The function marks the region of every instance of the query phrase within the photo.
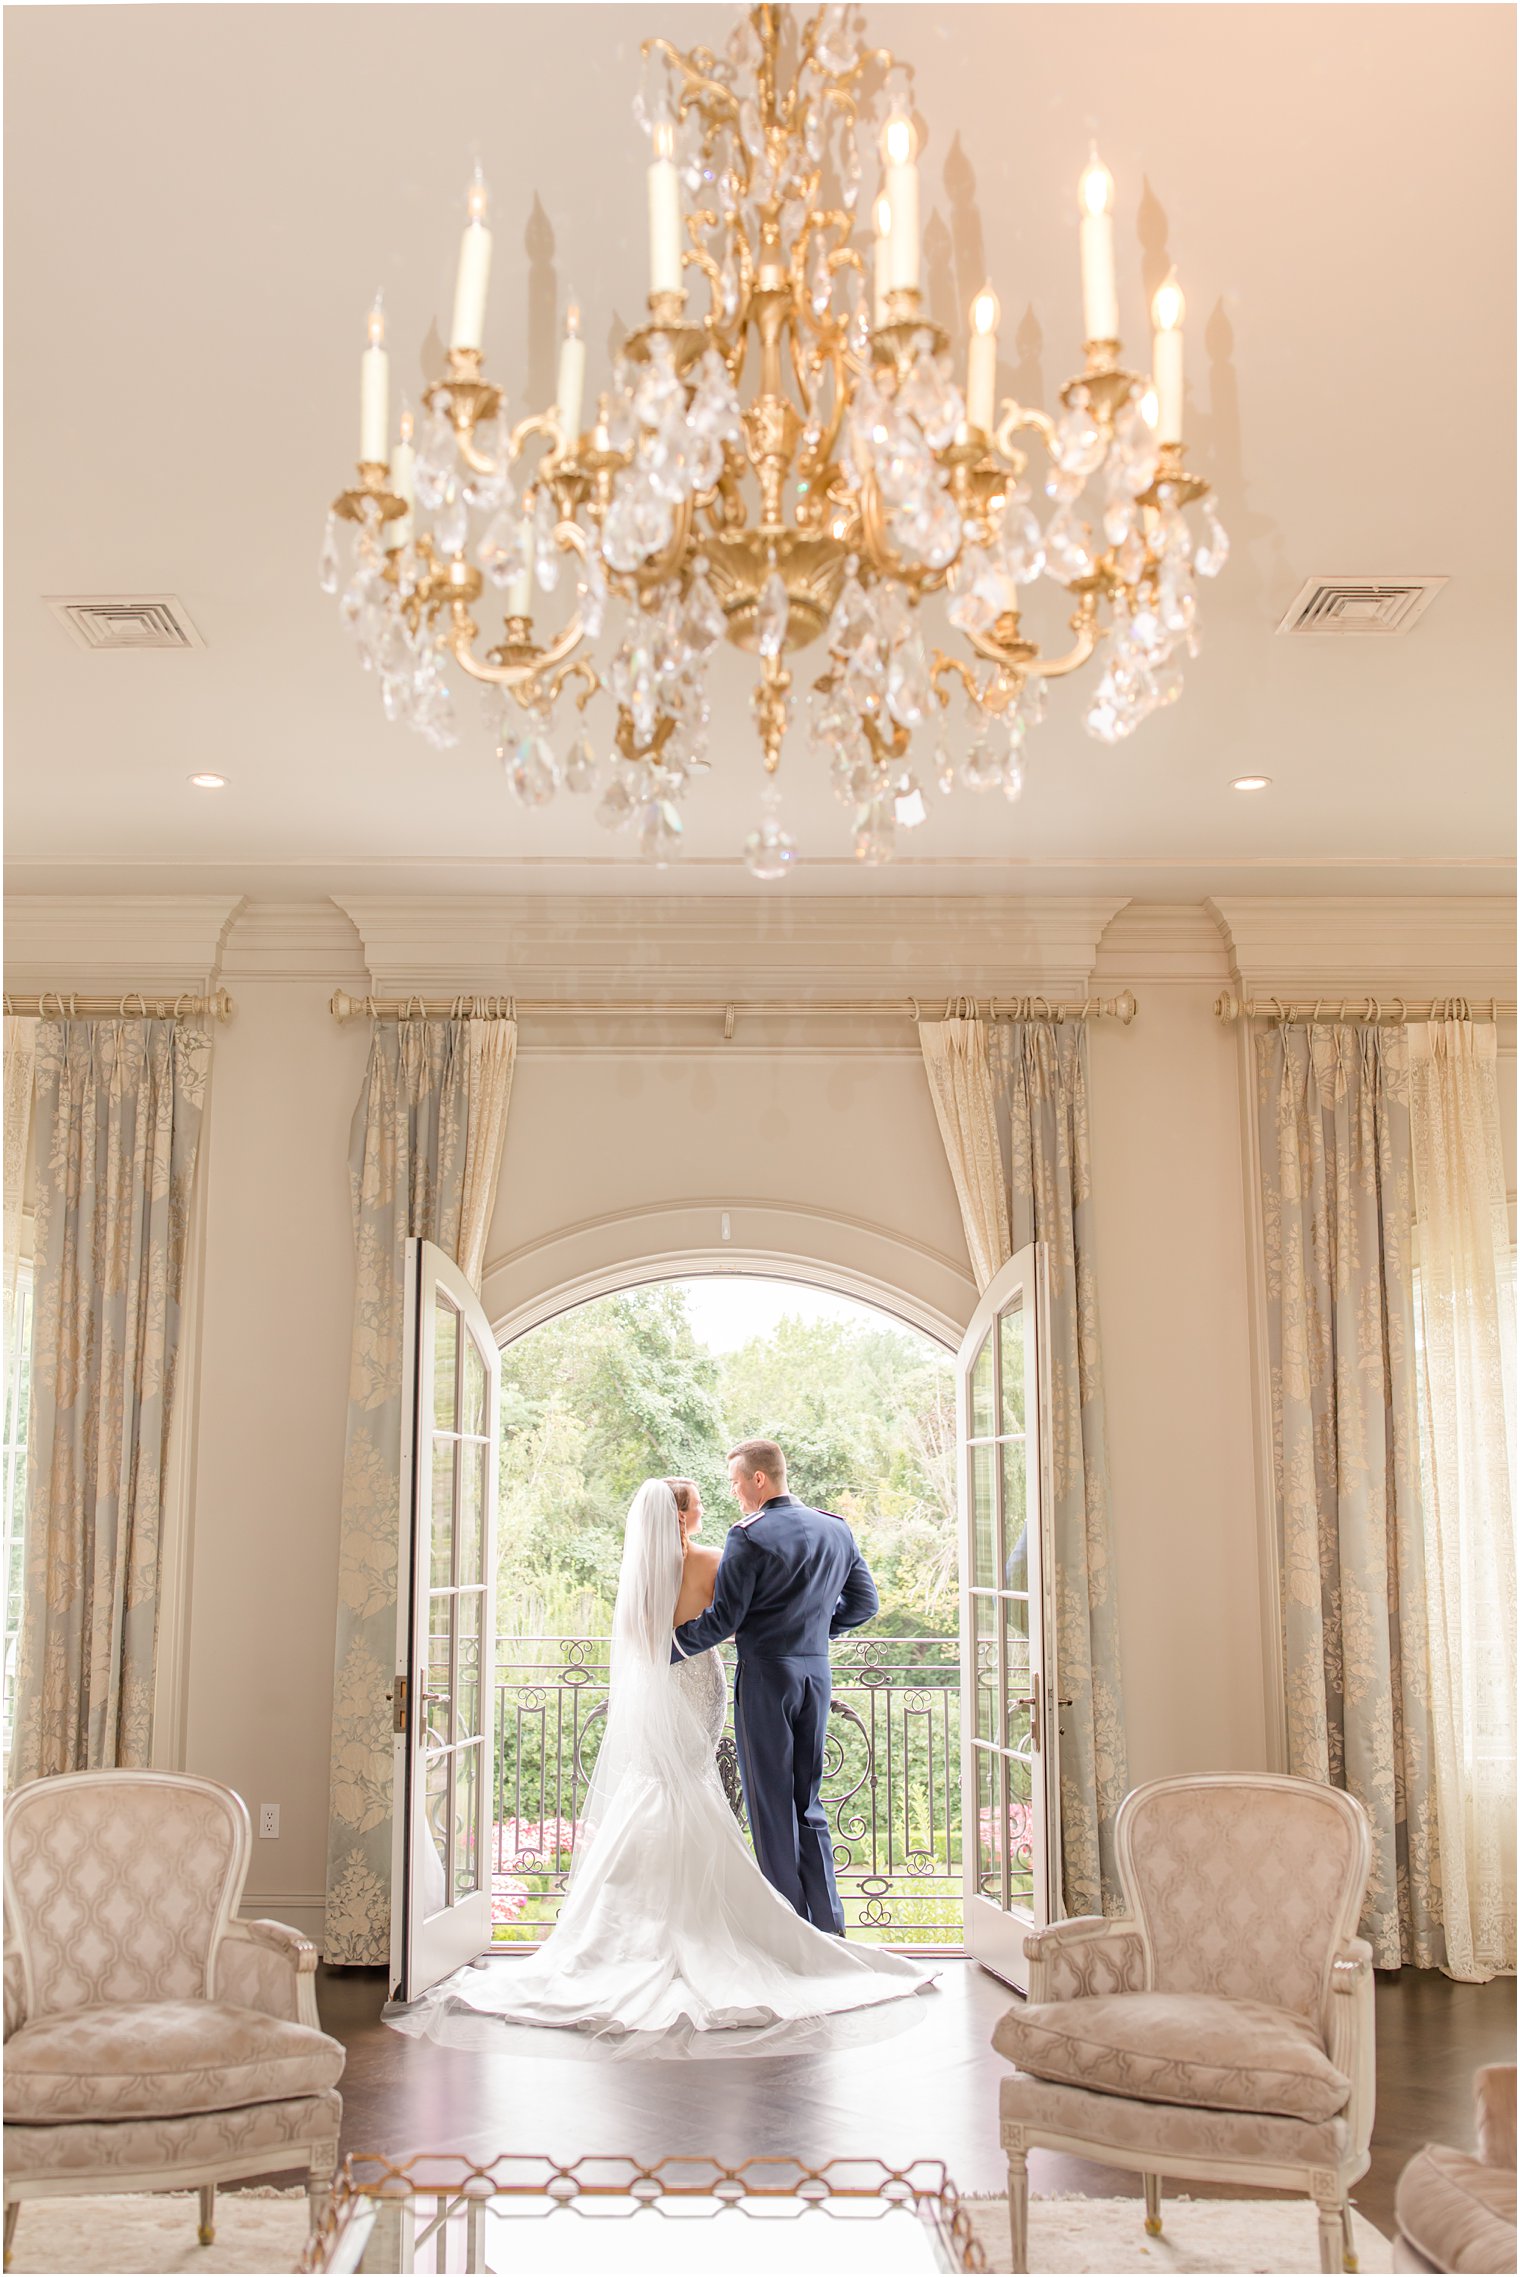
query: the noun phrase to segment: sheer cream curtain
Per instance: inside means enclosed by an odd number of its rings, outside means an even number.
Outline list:
[[[1062,1717],[1060,1805],[1064,1903],[1070,1915],[1112,1910],[1121,1901],[1113,1845],[1114,1821],[1127,1781],[1115,1576],[1109,1541],[1109,1503],[1102,1367],[1094,1270],[1085,1023],[998,1022],[992,1032],[977,1018],[919,1023],[923,1062],[960,1207],[974,1277],[983,1290],[1009,1256],[1034,1239],[1049,1244],[1051,1273],[1052,1478],[1057,1644],[1063,1691],[1071,1700]]]
[[[4,1302],[7,1325],[15,1289],[20,1248],[20,1233],[33,1117],[35,1044],[38,1022],[34,1017],[4,1016],[4,1229]]]
[[[389,1957],[392,1839],[392,1745],[389,1701],[396,1651],[405,1243],[409,1237],[427,1238],[446,1251],[477,1285],[501,1166],[517,1038],[515,1022],[480,1019],[376,1022],[364,1089],[351,1127],[350,1176],[356,1252],[356,1296],[342,1500],[331,1766],[325,1957],[334,1963],[384,1963]]]
[[[1417,1243],[1416,1324],[1419,1347],[1424,1544],[1434,1742],[1434,1787],[1441,1862],[1441,1904],[1448,1974],[1480,1982],[1516,1967],[1516,1581],[1513,1515],[1515,1412],[1512,1261],[1499,1118],[1495,1027],[1450,1019],[1409,1029],[1410,1097]]]
[[[150,1760],[159,1597],[164,1464],[172,1413],[187,1228],[211,1054],[209,1033],[171,1020],[75,1019],[40,1021],[35,1044],[37,1188],[32,1386],[22,1621],[10,1782],[75,1770],[146,1766]]]

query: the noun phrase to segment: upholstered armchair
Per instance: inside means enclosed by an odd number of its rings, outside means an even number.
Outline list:
[[[9,1799],[4,1836],[6,1939],[4,1954],[4,2230],[7,2261],[22,2200],[139,2188],[198,2188],[201,2244],[212,2241],[215,2189],[223,2181],[293,2168],[306,2170],[314,2220],[336,2162],[344,2049],[317,2026],[314,1947],[280,1923],[234,1921],[251,1853],[248,1812],[238,1795],[210,1780],[165,1773],[113,1771],[62,1775],[28,1784]]]
[[[1347,2191],[1368,2165],[1374,2102],[1374,2028],[1370,1947],[1354,1935],[1369,1869],[1370,1837],[1363,1809],[1343,1792],[1290,1778],[1266,1776],[1171,1778],[1139,1787],[1123,1801],[1115,1830],[1126,1916],[1068,1920],[1026,1938],[1031,1997],[999,2022],[993,2045],[1018,2068],[1001,2084],[1001,2134],[1007,2157],[1013,2270],[1027,2269],[1027,2154],[1041,2146],[1140,2173],[1144,2181],[1146,2231],[1161,2232],[1161,2177],[1304,2190],[1318,2208],[1321,2270],[1356,2269]]]

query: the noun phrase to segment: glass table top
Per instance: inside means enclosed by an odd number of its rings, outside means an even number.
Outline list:
[[[429,2154],[398,2164],[358,2156],[347,2162],[303,2269],[350,2272],[513,2272],[552,2267],[557,2277],[621,2277],[622,2272],[657,2272],[664,2277],[828,2268],[831,2277],[893,2277],[898,2273],[979,2270],[985,2266],[953,2185],[939,2162],[921,2161],[904,2168],[856,2158],[810,2168],[792,2159],[757,2159],[735,2166],[684,2157],[646,2166],[628,2159],[590,2158],[568,2164],[507,2154],[486,2165],[451,2154]]]

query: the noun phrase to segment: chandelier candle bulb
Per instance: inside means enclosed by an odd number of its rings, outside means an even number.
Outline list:
[[[884,192],[876,199],[873,216],[876,233],[874,251],[874,327],[879,330],[887,323],[887,298],[890,288],[891,242],[891,208],[889,200]]]
[[[918,176],[915,158],[917,139],[911,119],[899,112],[887,121],[882,141],[885,170],[884,192],[890,211],[888,282],[890,290],[918,290],[920,281],[919,204]]]
[[[995,423],[996,378],[998,345],[997,334],[1000,312],[996,296],[989,283],[977,295],[972,303],[966,398],[967,421],[970,428],[984,435],[990,434]]]
[[[393,494],[404,501],[408,511],[383,525],[386,551],[396,551],[413,540],[412,508],[415,498],[415,450],[412,442],[413,418],[410,409],[403,409],[400,423],[400,439],[391,457],[390,488]]]
[[[1085,340],[1090,341],[1118,341],[1119,329],[1114,242],[1114,180],[1094,147],[1079,184],[1080,214],[1080,246]]]
[[[567,309],[565,331],[560,350],[557,385],[557,405],[561,427],[568,443],[573,445],[580,437],[586,366],[586,344],[580,333],[579,307],[572,301]]]
[[[467,222],[461,237],[450,343],[454,349],[479,351],[482,347],[492,245],[491,233],[487,225],[488,193],[478,164],[467,197]]]
[[[650,297],[666,293],[679,293],[682,289],[680,187],[675,158],[675,131],[669,120],[659,120],[653,130],[653,157],[647,173],[650,245]]]
[[[361,360],[361,430],[359,456],[361,463],[384,466],[388,456],[387,442],[389,425],[388,401],[389,361],[384,344],[384,320],[381,299],[377,296],[368,321],[368,342]]]
[[[1156,432],[1160,444],[1182,442],[1184,379],[1184,356],[1182,324],[1186,304],[1173,271],[1155,294],[1151,310],[1155,326],[1153,350],[1153,376],[1158,408]]]

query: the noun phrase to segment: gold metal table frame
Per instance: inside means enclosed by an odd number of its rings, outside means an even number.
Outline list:
[[[870,2158],[839,2158],[814,2167],[796,2158],[758,2157],[734,2164],[698,2157],[669,2157],[650,2164],[618,2156],[592,2155],[566,2163],[544,2156],[508,2153],[482,2163],[463,2153],[418,2153],[402,2161],[354,2153],[345,2162],[299,2267],[303,2271],[361,2271],[373,2236],[388,2210],[411,2213],[415,2225],[404,2256],[386,2265],[415,2269],[459,2269],[458,2242],[462,2231],[465,2269],[484,2270],[488,2215],[508,2213],[511,2200],[524,2202],[513,2219],[540,2220],[575,2212],[601,2221],[608,2251],[603,2267],[616,2271],[612,2223],[649,2215],[703,2221],[733,2213],[775,2217],[783,2207],[835,2209],[841,2219],[906,2213],[917,2217],[916,2266],[945,2271],[982,2272],[987,2266],[957,2189],[940,2161],[920,2160],[901,2167]],[[551,2266],[554,2246],[546,2237],[532,2258],[537,2266]],[[776,2247],[785,2255],[784,2231],[772,2231]]]

